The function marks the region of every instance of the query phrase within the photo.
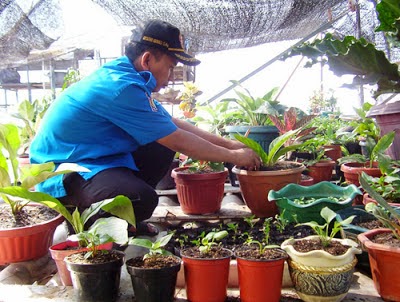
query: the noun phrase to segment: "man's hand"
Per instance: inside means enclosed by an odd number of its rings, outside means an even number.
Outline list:
[[[261,160],[259,156],[252,150],[248,148],[241,148],[233,151],[238,154],[235,157],[235,161],[232,162],[238,167],[243,167],[250,171],[257,170],[258,170],[261,164]]]

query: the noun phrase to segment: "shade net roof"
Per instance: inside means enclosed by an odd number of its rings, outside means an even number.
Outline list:
[[[102,8],[115,19],[118,25],[138,28],[151,19],[161,19],[167,21],[180,28],[185,38],[185,45],[190,52],[194,54],[254,46],[271,42],[299,39],[306,37],[332,20],[340,19],[332,24],[338,35],[356,35],[356,13],[349,8],[349,0],[145,0],[93,0],[91,1]],[[52,56],[51,47],[56,40],[58,45],[62,45],[64,28],[60,0],[0,0],[0,70]],[[384,45],[384,41],[373,30],[377,23],[372,1],[361,1],[361,7],[363,36],[375,43]],[[81,49],[85,43],[77,38],[72,44],[70,39],[67,48]],[[44,56],[37,55],[37,50],[47,50]],[[36,54],[32,55],[33,50]]]

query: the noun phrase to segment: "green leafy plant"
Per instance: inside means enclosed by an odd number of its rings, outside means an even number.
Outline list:
[[[345,226],[351,223],[355,216],[353,215],[349,217],[342,221],[335,220],[332,228],[330,227],[331,223],[336,217],[336,213],[327,207],[321,209],[320,215],[325,221],[324,225],[320,225],[314,221],[297,224],[297,226],[303,225],[311,227],[315,231],[317,235],[320,239],[323,246],[325,247],[329,246],[330,242],[341,229]]]
[[[296,130],[290,130],[274,139],[270,144],[268,149],[268,153],[264,151],[261,145],[252,139],[246,137],[239,134],[235,134],[235,138],[257,153],[259,155],[262,162],[263,166],[268,167],[272,167],[280,160],[282,156],[286,155],[287,152],[295,150],[300,147],[300,144],[291,145],[284,148],[285,143],[297,135],[300,131],[300,129]]]
[[[375,191],[379,194],[386,200],[391,202],[400,203],[400,165],[394,161],[390,161],[386,166],[384,162],[381,163],[381,167],[382,176],[378,177],[373,177],[369,175],[365,174],[365,179],[372,188]]]
[[[12,116],[22,121],[24,125],[23,127],[20,127],[20,135],[22,143],[22,149],[21,153],[26,154],[30,144],[35,135],[37,131],[41,121],[44,115],[51,104],[51,98],[44,98],[40,100],[38,99],[32,103],[27,100],[22,101],[18,106],[17,113],[12,114]]]
[[[143,259],[146,259],[152,257],[156,257],[162,255],[172,255],[172,253],[171,253],[165,249],[165,247],[171,239],[173,235],[173,232],[155,240],[154,242],[148,239],[142,238],[134,238],[129,241],[129,245],[130,244],[146,248],[148,249],[148,253],[144,255]]]
[[[128,231],[127,233],[128,223],[124,220],[120,219],[116,217],[108,217],[106,218],[100,218],[96,220],[93,224],[87,231],[83,231],[69,237],[76,237],[79,243],[80,247],[85,247],[87,250],[84,257],[86,259],[92,258],[96,257],[100,253],[107,253],[108,251],[98,248],[103,244],[113,242],[123,245],[128,242]]]
[[[280,212],[281,213],[275,215],[275,219],[274,224],[279,232],[282,233],[283,233],[287,226],[289,225],[290,221],[284,217],[286,209],[282,209],[284,210]]]
[[[255,98],[251,94],[247,89],[240,85],[240,83],[236,81],[230,81],[234,84],[242,89],[242,91],[235,89],[238,98],[229,98],[221,100],[221,102],[225,102],[232,103],[236,105],[241,109],[242,115],[242,120],[239,122],[249,125],[256,126],[269,125],[273,125],[268,115],[278,115],[282,114],[286,107],[275,100],[275,96],[278,91],[278,87],[275,87],[269,91],[262,97]]]
[[[366,141],[366,145],[367,149],[368,157],[364,155],[358,154],[352,154],[338,159],[338,163],[341,164],[351,162],[365,163],[369,160],[369,167],[373,167],[373,162],[378,162],[379,166],[381,166],[381,162],[386,162],[391,159],[389,156],[383,153],[392,145],[395,137],[395,131],[390,131],[383,136],[376,142],[372,139]]]
[[[270,218],[266,218],[263,223],[263,232],[264,236],[263,241],[264,242],[267,244],[269,243],[270,235],[271,225],[272,217],[268,217]]]
[[[249,228],[254,228],[255,224],[257,223],[259,219],[253,214],[253,215],[245,217],[244,216],[244,221],[251,227]]]
[[[216,232],[210,232],[205,235],[204,238],[201,239],[201,244],[199,247],[199,251],[203,254],[208,254],[211,250],[212,246],[217,245],[216,241],[219,241],[226,237],[228,234],[228,233],[225,229],[224,231]]]
[[[249,245],[256,244],[258,247],[258,252],[260,256],[264,254],[267,249],[271,249],[280,248],[280,246],[278,245],[273,245],[263,244],[262,242],[255,240],[253,240],[251,241],[247,243],[245,243]]]
[[[188,170],[194,173],[215,172],[222,171],[224,170],[224,164],[221,162],[213,162],[201,160],[191,159],[193,158],[188,158],[179,165],[181,166],[188,167]]]
[[[396,238],[400,239],[400,228],[399,224],[400,220],[400,214],[379,194],[369,185],[367,175],[365,172],[362,172],[360,179],[360,183],[363,189],[376,201],[378,205],[376,205],[373,203],[368,203],[365,207],[366,211],[371,213],[381,222],[382,222],[385,227],[390,229]]]

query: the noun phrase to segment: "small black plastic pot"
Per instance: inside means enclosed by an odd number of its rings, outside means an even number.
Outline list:
[[[126,263],[127,270],[130,275],[136,301],[141,302],[170,302],[174,301],[174,297],[177,278],[177,275],[181,267],[181,260],[179,257],[173,256],[177,258],[177,264],[170,267],[149,269],[136,267],[131,265],[129,259]]]
[[[72,255],[65,258],[65,260],[67,267],[71,274],[72,283],[77,295],[77,301],[84,302],[93,302],[98,301],[111,302],[116,301],[119,295],[121,268],[125,259],[125,254],[120,251],[113,250],[112,253],[118,254],[117,258],[111,262],[94,264],[86,263],[75,263],[70,261],[69,259]]]

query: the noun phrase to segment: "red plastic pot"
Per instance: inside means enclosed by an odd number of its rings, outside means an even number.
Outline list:
[[[5,229],[0,230],[0,265],[3,265],[11,263],[31,260],[40,258],[47,254],[49,247],[52,245],[54,233],[58,225],[62,223],[64,219],[62,215],[59,215],[48,221],[38,224],[30,226]],[[33,203],[26,206],[40,206]]]
[[[276,302],[280,300],[281,294],[284,265],[285,259],[280,259],[267,261],[257,260],[250,260],[238,257],[237,259],[240,295],[240,300],[243,302]]]
[[[224,185],[228,174],[228,170],[226,167],[224,171],[207,173],[185,173],[184,171],[189,169],[186,167],[182,167],[180,168],[176,168],[172,170],[172,176],[175,180],[178,198],[182,211],[186,214],[205,214],[214,213],[220,210],[222,201],[224,194]]]
[[[324,154],[331,159],[336,162],[342,155],[341,145],[337,145],[337,144],[335,145],[327,145],[323,146],[324,151],[325,150]]]
[[[332,175],[333,169],[335,165],[335,161],[331,160],[322,160],[310,166],[308,166],[309,176],[310,176],[314,179],[314,183],[317,183],[323,181],[330,181],[332,177]]]
[[[399,269],[400,265],[400,248],[391,247],[387,245],[378,244],[371,241],[377,234],[392,232],[388,229],[374,229],[358,235],[357,238],[362,243],[363,248],[367,249],[374,285],[380,296],[386,301],[400,301],[400,273]]]
[[[227,288],[231,255],[223,258],[216,259],[196,258],[184,256],[181,252],[181,257],[183,262],[184,270],[187,299],[192,302],[225,302],[227,295]]]
[[[64,261],[64,258],[74,253],[81,251],[86,251],[86,248],[79,248],[79,245],[77,241],[65,241],[54,245],[49,248],[51,256],[55,261],[60,278],[61,281],[64,286],[72,286],[72,282],[70,273]],[[99,249],[104,250],[111,250],[114,243],[110,242],[99,246]]]

